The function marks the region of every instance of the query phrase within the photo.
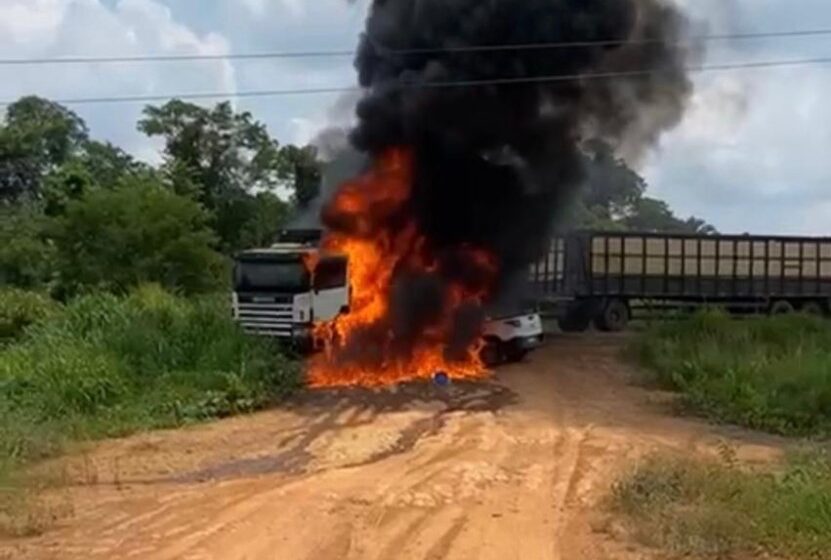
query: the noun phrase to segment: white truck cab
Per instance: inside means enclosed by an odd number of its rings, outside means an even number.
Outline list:
[[[234,276],[233,309],[234,317],[248,333],[279,338],[291,343],[299,349],[308,350],[312,348],[312,328],[315,323],[330,321],[349,310],[350,292],[348,281],[348,261],[345,255],[319,251],[315,246],[305,243],[280,243],[269,248],[246,251],[237,255],[235,259]]]

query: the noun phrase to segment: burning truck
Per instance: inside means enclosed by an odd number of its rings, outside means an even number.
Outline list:
[[[347,254],[320,249],[322,231],[318,230],[291,230],[281,233],[280,242],[270,247],[242,252],[235,258],[233,304],[234,317],[249,334],[278,338],[306,355],[325,349],[333,328],[337,329],[337,322],[348,321],[354,289],[349,280],[350,263]],[[506,361],[519,361],[543,342],[542,320],[532,303],[510,310],[492,308],[482,324],[480,358],[485,366],[493,366]]]
[[[571,199],[586,179],[585,158],[600,142],[634,165],[664,132],[678,123],[693,89],[686,70],[700,51],[690,38],[688,21],[672,0],[375,0],[371,2],[355,60],[361,94],[347,145],[365,157],[366,165],[321,197],[315,214],[324,233],[317,249],[290,248],[244,255],[237,273],[240,288],[274,281],[296,293],[259,304],[270,305],[298,327],[284,326],[283,336],[308,335],[323,348],[310,359],[308,377],[312,386],[381,385],[445,372],[452,378],[475,378],[485,374],[487,306],[521,296],[514,284],[544,252],[550,235],[566,213]],[[239,317],[257,312],[248,307],[241,289],[237,302]],[[279,254],[286,266],[264,266]]]

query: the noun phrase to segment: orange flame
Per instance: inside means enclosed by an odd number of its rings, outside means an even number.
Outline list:
[[[413,156],[410,150],[396,147],[381,155],[368,173],[342,185],[324,212],[324,220],[335,227],[323,238],[324,251],[345,254],[349,259],[350,310],[331,322],[316,325],[315,335],[326,351],[311,359],[307,376],[312,387],[387,385],[414,379],[429,378],[440,371],[455,379],[481,377],[487,373],[479,355],[484,342],[479,337],[460,352],[448,352],[456,312],[465,304],[480,304],[487,295],[497,270],[495,259],[487,251],[467,246],[452,248],[453,255],[477,272],[477,283],[451,282],[447,288],[442,316],[431,323],[403,353],[397,349],[395,332],[389,324],[392,290],[396,274],[401,271],[441,275],[440,259],[431,251],[428,241],[419,231],[408,209],[412,184]],[[363,358],[355,359],[355,351],[363,354]]]

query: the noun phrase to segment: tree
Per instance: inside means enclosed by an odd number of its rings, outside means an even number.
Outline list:
[[[80,150],[88,138],[87,128],[83,120],[74,113],[58,104],[38,97],[31,96],[22,98],[7,107],[4,120],[0,127],[0,201],[10,202],[24,196],[34,200],[41,196],[42,179],[47,173],[61,165]]]
[[[692,217],[687,220],[682,220],[676,217],[666,202],[652,198],[644,197],[638,201],[630,214],[624,218],[623,222],[628,229],[647,232],[691,233],[712,234],[717,233],[716,229],[702,220]]]
[[[40,197],[43,201],[43,209],[45,214],[49,216],[56,216],[62,214],[70,201],[79,199],[91,189],[96,184],[94,176],[79,160],[72,160],[65,163],[48,174],[43,178]]]
[[[165,155],[167,159],[185,165],[200,188],[200,202],[213,210],[222,198],[229,193],[276,189],[288,174],[288,170],[280,154],[279,143],[270,137],[265,126],[254,120],[249,112],[235,113],[229,102],[223,102],[210,109],[178,100],[173,100],[160,107],[148,106],[144,111],[144,117],[139,123],[139,129],[150,136],[161,136],[165,141]]]
[[[643,196],[646,189],[646,181],[636,172],[629,167],[624,160],[617,157],[609,145],[599,141],[595,141],[590,144],[591,151],[585,156],[586,160],[587,180],[581,196],[581,200],[584,206],[591,210],[598,218],[608,220],[617,220],[626,215]]]
[[[171,192],[151,176],[126,177],[115,189],[96,189],[68,203],[65,214],[55,219],[51,232],[58,253],[59,289],[60,295],[69,295],[90,289],[102,289],[121,292],[144,282],[156,282],[172,290],[188,293],[208,291],[222,285],[225,275],[225,261],[213,248],[215,237],[207,225],[208,216],[196,202]]]
[[[127,177],[142,176],[154,176],[161,178],[150,166],[137,161],[120,149],[111,144],[94,141],[86,141],[78,153],[50,172],[43,179],[41,198],[44,202],[44,209],[47,215],[54,216],[62,213],[69,201],[78,199],[93,189],[99,188],[110,189],[116,187]]]
[[[685,221],[685,230],[694,233],[706,235],[714,235],[718,234],[718,230],[712,225],[699,218],[692,216]]]
[[[240,236],[240,246],[249,248],[267,246],[274,243],[283,225],[287,219],[290,211],[290,206],[284,201],[274,194],[269,192],[261,192],[254,196],[249,203],[253,206],[249,214],[250,218],[243,226]]]
[[[218,236],[225,241],[226,250],[240,249],[268,245],[274,242],[289,213],[289,205],[272,192],[262,192],[255,195],[244,193],[228,196],[221,200],[213,223]]]
[[[249,112],[235,113],[229,103],[221,103],[209,109],[175,99],[160,107],[148,106],[138,128],[150,136],[161,136],[165,142],[166,169],[178,193],[186,189],[212,213],[214,226],[226,251],[242,248],[243,238],[242,231],[249,220],[257,219],[253,196],[257,192],[274,192],[294,176],[296,161],[303,160],[303,153],[296,153],[292,150],[281,150],[278,142],[270,137],[265,126],[254,120]]]
[[[670,209],[666,202],[652,198],[644,197],[637,202],[630,214],[623,221],[629,229],[641,231],[673,231],[677,229],[678,221]]]
[[[45,232],[48,221],[38,207],[28,204],[0,205],[0,286],[7,285],[28,289],[46,287],[52,278],[55,264],[55,251]]]
[[[84,143],[83,148],[77,159],[80,164],[89,174],[97,185],[106,188],[111,188],[119,184],[125,177],[144,174],[149,174],[153,172],[153,168],[146,164],[138,161],[118,147],[108,142],[89,140]]]
[[[305,209],[320,193],[322,174],[317,157],[317,150],[313,146],[299,147],[292,145],[287,145],[281,148],[281,154],[288,169],[288,174],[294,187],[293,204],[299,208]]]
[[[587,144],[584,158],[587,179],[571,209],[568,227],[601,230],[634,230],[650,232],[677,232],[711,234],[718,233],[713,226],[695,217],[684,220],[679,219],[672,211],[666,202],[645,196],[648,184],[640,175],[614,154],[613,149],[606,143],[595,141]]]

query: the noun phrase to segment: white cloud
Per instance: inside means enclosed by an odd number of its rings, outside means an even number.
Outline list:
[[[349,0],[226,0],[222,0],[234,9],[241,4],[244,9],[248,11],[250,15],[263,20],[274,21],[273,16],[289,16],[294,20],[299,20],[310,14],[325,17],[344,13],[351,9]],[[365,0],[359,0],[361,4]]]
[[[299,16],[305,12],[303,0],[274,0],[273,2],[268,0],[241,0],[243,6],[249,10],[254,16],[262,16],[272,8],[284,8],[291,14]]]
[[[831,68],[820,64],[789,67],[745,70],[695,75],[696,91],[682,125],[665,136],[643,171],[653,194],[667,199],[681,214],[696,214],[727,231],[766,233],[827,234],[831,216],[831,170],[826,163],[831,147],[831,107],[823,99],[831,87]],[[796,10],[778,0],[683,0],[697,19],[707,21],[710,33],[743,33],[817,28],[813,22],[831,18],[831,5],[825,0],[807,0]],[[807,37],[744,41],[709,41],[706,65],[826,57],[827,40]]]
[[[0,9],[0,51],[16,57],[103,56],[133,56],[151,54],[224,54],[230,51],[229,42],[219,33],[197,34],[185,24],[174,20],[169,9],[155,0],[120,0],[110,7],[97,0],[5,0]],[[58,100],[78,98],[135,95],[158,95],[206,91],[236,91],[236,81],[234,67],[228,61],[208,61],[196,64],[155,63],[57,65],[37,65],[17,67],[0,67],[0,99],[11,100],[23,95],[34,94]],[[134,129],[142,107],[136,104],[122,105],[97,104],[72,106],[90,125],[94,135],[114,142],[144,158],[157,159],[152,143]]]
[[[267,7],[267,0],[240,0],[240,2],[244,8],[248,9],[253,15],[259,16],[263,15]]]
[[[284,11],[295,16],[302,16],[306,11],[306,4],[304,0],[239,0],[243,7],[250,11],[252,15],[259,17],[263,16],[271,10]]]
[[[62,0],[8,0],[0,5],[0,35],[4,36],[18,44],[25,46],[51,34],[57,28],[64,16],[68,3]]]
[[[831,170],[827,164],[827,155],[831,149],[831,108],[824,101],[824,92],[831,89],[831,71],[823,66],[749,72],[741,77],[735,74],[702,81],[685,120],[677,130],[666,136],[645,172],[654,192],[669,199],[682,212],[699,214],[727,230],[781,233],[822,233],[831,219]]]

